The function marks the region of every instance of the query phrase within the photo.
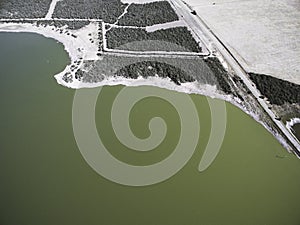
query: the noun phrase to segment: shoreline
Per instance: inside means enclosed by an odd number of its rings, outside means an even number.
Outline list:
[[[292,149],[283,137],[278,133],[274,132],[272,128],[267,124],[262,121],[259,116],[255,111],[250,111],[247,107],[243,106],[241,101],[237,98],[232,95],[226,95],[217,90],[216,86],[198,83],[197,81],[193,82],[182,83],[180,86],[175,84],[176,83],[171,82],[169,78],[153,77],[146,78],[140,77],[133,79],[121,77],[106,77],[103,81],[95,83],[84,83],[77,80],[71,84],[64,81],[62,79],[63,74],[61,73],[54,76],[57,82],[57,83],[63,86],[74,89],[89,88],[94,88],[102,86],[109,86],[122,85],[127,87],[148,86],[152,86],[187,94],[193,94],[200,95],[214,99],[222,100],[231,104],[235,106],[241,110],[252,118],[257,122],[262,125],[265,129],[271,133],[288,152],[288,153],[292,153]]]
[[[291,120],[286,122],[286,126],[289,131],[294,135],[296,139],[300,142],[296,136],[296,132],[293,128],[294,125],[299,124],[300,124],[300,118],[292,118]]]
[[[262,121],[257,113],[249,110],[244,106],[240,100],[231,95],[226,95],[217,90],[216,86],[201,84],[196,81],[195,82],[183,83],[179,86],[172,82],[171,82],[169,78],[153,77],[146,78],[140,77],[136,79],[132,79],[121,77],[107,77],[100,82],[94,83],[85,83],[74,79],[72,83],[68,83],[63,80],[63,76],[67,73],[72,74],[75,78],[75,71],[70,70],[74,62],[81,62],[78,66],[79,69],[84,60],[99,60],[102,58],[96,55],[97,52],[88,51],[89,49],[98,48],[98,43],[88,43],[83,39],[90,38],[87,33],[95,33],[95,22],[92,22],[88,25],[78,30],[73,31],[65,28],[58,28],[54,26],[36,26],[35,24],[25,23],[0,23],[0,32],[29,33],[36,33],[47,38],[52,38],[63,45],[70,58],[71,62],[63,71],[55,75],[54,76],[58,84],[72,89],[91,88],[102,86],[108,86],[121,85],[134,87],[139,86],[153,86],[183,93],[190,94],[197,94],[216,99],[223,100],[232,104],[237,107],[250,116],[257,122],[259,123],[275,137],[288,152],[291,152],[291,148],[283,137],[279,134],[273,131],[266,123]],[[68,32],[78,36],[78,39],[66,34]],[[227,64],[221,59],[223,66],[227,67]],[[63,33],[56,31],[58,30],[63,30]]]
[[[300,122],[300,118],[293,118],[289,121],[287,121],[286,126],[287,128],[291,129],[295,124],[299,124]]]
[[[99,53],[93,49],[98,49],[99,42],[95,41],[92,43],[88,40],[92,37],[97,37],[98,26],[98,22],[90,22],[90,24],[80,29],[76,30],[71,30],[64,27],[58,28],[52,25],[42,26],[43,25],[38,26],[34,23],[23,23],[11,22],[9,23],[0,23],[0,32],[23,33],[35,33],[43,36],[47,38],[51,38],[60,43],[64,46],[64,50],[68,53],[71,63],[61,72],[58,74],[72,73],[75,78],[75,73],[70,66],[75,65],[77,61],[81,63],[76,65],[79,69],[84,60],[97,60],[101,58],[96,54]],[[87,34],[93,34],[90,36]]]
[[[60,29],[53,26],[48,26],[44,27],[44,26],[37,27],[36,25],[29,23],[20,23],[12,22],[10,23],[0,23],[0,32],[25,33],[36,33],[43,36],[47,38],[51,38],[63,44],[65,51],[68,52],[71,61],[75,61],[76,60],[82,56],[78,50],[76,50],[76,46],[75,45],[79,44],[78,41],[72,40],[71,41],[71,37],[67,38],[64,34],[61,34],[52,30],[53,28],[56,29]]]

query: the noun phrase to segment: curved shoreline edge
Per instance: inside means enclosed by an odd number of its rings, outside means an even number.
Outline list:
[[[286,122],[286,126],[288,130],[289,129],[291,133],[294,133],[293,126],[297,124],[300,124],[300,118],[292,118],[291,120]],[[296,136],[296,134],[294,135]],[[296,138],[298,137],[294,137]]]
[[[70,35],[66,35],[66,32],[56,32],[57,28],[54,26],[44,26],[38,27],[34,24],[26,23],[11,23],[0,23],[0,32],[29,33],[36,33],[47,38],[51,38],[59,42],[63,45],[65,50],[69,55],[71,62],[63,71],[55,75],[54,76],[58,84],[72,89],[93,88],[106,85],[109,86],[119,85],[130,86],[153,86],[183,93],[190,94],[197,94],[226,101],[234,105],[250,116],[268,130],[281,144],[290,154],[292,149],[283,137],[278,133],[277,133],[266,123],[261,120],[259,114],[253,110],[251,111],[245,107],[239,99],[231,95],[226,95],[217,90],[216,86],[198,83],[197,81],[188,83],[183,83],[179,86],[172,82],[167,78],[153,77],[146,78],[140,77],[136,79],[133,79],[121,77],[106,77],[103,81],[96,83],[84,83],[75,79],[72,83],[68,83],[63,80],[64,73],[73,73],[71,70],[71,66],[74,62],[79,61],[81,62],[80,67],[84,60],[99,60],[102,58],[94,54],[89,52],[88,49],[93,48],[97,48],[98,43],[88,43],[82,39],[88,38],[88,33],[94,32],[95,24],[91,23],[91,24],[78,30],[72,31],[79,38],[74,38]],[[226,68],[226,64],[222,66]],[[223,60],[221,57],[221,63]]]

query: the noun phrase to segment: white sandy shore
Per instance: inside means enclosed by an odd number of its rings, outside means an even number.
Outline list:
[[[220,99],[228,102],[234,105],[239,108],[250,116],[259,123],[266,129],[286,148],[288,152],[291,152],[291,148],[283,137],[277,133],[274,132],[268,125],[261,121],[260,116],[256,112],[248,110],[247,108],[243,106],[241,101],[237,98],[235,98],[231,95],[225,95],[217,90],[216,86],[209,85],[205,84],[201,84],[196,81],[194,82],[184,83],[179,86],[172,82],[169,78],[153,77],[146,78],[140,77],[137,79],[132,79],[121,77],[106,77],[103,81],[96,83],[84,83],[77,80],[71,83],[67,83],[64,81],[62,79],[63,74],[59,74],[55,76],[58,83],[64,86],[75,89],[88,88],[93,88],[101,86],[107,86],[122,85],[131,87],[140,86],[153,86],[163,88],[168,90],[180,92],[188,94],[197,94],[209,97],[215,99]]]
[[[140,77],[137,79],[129,79],[122,77],[108,77],[102,81],[97,83],[84,83],[74,78],[76,71],[71,72],[71,65],[66,66],[65,70],[55,76],[55,78],[59,84],[69,88],[77,89],[84,88],[92,88],[107,85],[111,86],[114,85],[137,86],[145,85],[158,87],[189,94],[198,94],[227,101],[238,107],[253,118],[271,132],[287,150],[291,150],[289,146],[281,136],[273,132],[272,129],[262,122],[259,117],[255,112],[247,110],[241,103],[240,100],[232,96],[223,94],[214,86],[201,84],[197,82],[185,83],[179,86],[177,85],[168,78],[153,77],[145,78]],[[68,31],[73,34],[78,36],[78,39],[64,33],[60,34],[54,26],[38,27],[34,24],[20,23],[22,24],[14,23],[8,23],[0,24],[0,32],[28,32],[37,33],[49,38],[55,39],[63,44],[71,59],[72,63],[75,61],[92,60],[100,59],[94,50],[98,48],[98,43],[96,42],[92,44],[87,40],[97,34],[97,23],[95,22],[77,31]],[[64,74],[71,73],[73,76],[73,83],[67,83],[62,79]],[[87,35],[92,32],[92,36]],[[80,60],[81,57],[84,60]],[[226,66],[225,62],[223,66]]]
[[[72,61],[74,61],[78,59],[83,56],[83,52],[81,52],[77,50],[77,46],[82,46],[81,40],[79,39],[72,38],[71,36],[64,34],[66,33],[60,34],[62,33],[51,30],[53,29],[58,29],[53,26],[49,26],[45,27],[41,26],[37,27],[36,25],[28,23],[4,23],[0,24],[0,32],[24,32],[37,33],[49,38],[52,38],[64,44],[65,49],[68,53]]]
[[[34,24],[28,23],[0,23],[0,32],[25,32],[36,33],[45,36],[45,37],[54,39],[63,44],[65,49],[68,53],[71,60],[71,64],[66,67],[60,74],[71,73],[75,77],[75,71],[71,72],[71,65],[75,65],[75,61],[79,61],[82,63],[80,65],[76,65],[79,68],[82,64],[83,60],[96,60],[100,58],[97,55],[97,51],[99,42],[98,37],[98,22],[91,22],[90,24],[80,29],[75,31],[63,28],[57,28],[54,26],[39,26],[39,27]],[[90,39],[94,40],[93,44]],[[72,34],[76,36],[76,38],[72,36]],[[63,32],[61,33],[61,29]]]
[[[221,92],[217,90],[216,86],[205,84],[201,84],[196,81],[194,82],[183,83],[179,86],[177,85],[168,78],[154,77],[143,78],[141,76],[136,79],[132,79],[123,77],[107,77],[103,80],[99,82],[95,83],[86,83],[76,80],[71,83],[67,83],[62,79],[63,73],[59,73],[61,74],[55,75],[55,77],[58,83],[69,88],[75,89],[88,88],[93,88],[106,85],[109,86],[117,85],[132,86],[154,86],[167,89],[169,90],[176,91],[189,94],[198,94],[208,96],[208,97],[222,99],[227,101],[231,101],[233,100],[231,96],[222,94]]]

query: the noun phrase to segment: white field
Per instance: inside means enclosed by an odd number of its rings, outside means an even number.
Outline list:
[[[206,0],[184,0],[195,9],[200,17],[212,30],[230,50],[248,72],[252,72],[266,74],[300,84],[300,0]]]

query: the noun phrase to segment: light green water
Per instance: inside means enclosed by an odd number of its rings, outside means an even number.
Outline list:
[[[205,97],[192,95],[199,114],[201,129],[199,144],[193,157],[181,171],[167,181],[147,187],[129,187],[116,184],[105,179],[93,171],[84,160],[77,147],[72,131],[72,102],[75,91],[59,86],[53,77],[55,73],[61,71],[68,62],[68,57],[62,46],[53,40],[32,34],[20,34],[0,33],[0,106],[0,225],[51,225],[55,224],[70,225],[92,225],[96,224],[119,225],[191,225],[195,224],[212,225],[300,225],[299,211],[300,205],[300,162],[294,155],[289,155],[273,136],[246,114],[230,104],[226,104],[228,120],[226,134],[220,153],[209,169],[200,174],[197,169],[210,133],[210,111]],[[96,120],[101,138],[108,149],[113,149],[112,154],[121,160],[140,165],[150,164],[162,160],[170,154],[178,138],[179,127],[177,111],[164,100],[152,97],[140,101],[132,110],[130,121],[133,130],[140,138],[149,135],[148,126],[149,119],[156,115],[165,119],[169,129],[166,139],[159,148],[148,153],[138,153],[127,149],[115,138],[110,122],[110,108],[115,97],[123,86],[104,87],[98,100],[96,111]],[[275,156],[288,156],[283,158]]]

